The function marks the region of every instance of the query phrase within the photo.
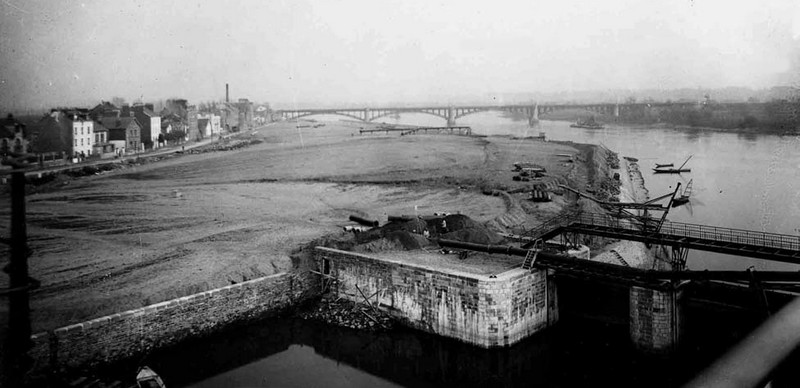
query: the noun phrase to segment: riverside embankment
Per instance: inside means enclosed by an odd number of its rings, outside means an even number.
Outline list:
[[[41,281],[41,287],[31,293],[33,333],[48,333],[35,338],[39,354],[55,354],[56,365],[72,365],[70,360],[85,360],[66,345],[94,328],[124,332],[121,326],[145,322],[130,319],[148,316],[145,312],[160,311],[175,300],[294,271],[300,264],[292,253],[319,237],[339,233],[351,214],[382,220],[389,214],[460,212],[481,223],[494,223],[496,228],[528,228],[557,214],[569,201],[558,195],[552,203],[534,204],[527,201],[528,191],[502,196],[484,196],[483,189],[513,191],[528,188],[532,183],[514,181],[513,162],[525,161],[546,166],[547,175],[540,184],[572,181],[578,188],[590,184],[588,156],[570,163],[558,154],[584,155],[580,145],[501,137],[429,135],[397,136],[357,135],[362,124],[336,122],[299,129],[294,123],[280,123],[248,135],[255,140],[248,147],[215,152],[193,153],[83,177],[62,176],[58,180],[36,186],[27,199],[31,275]],[[146,349],[193,335],[183,329],[160,338],[147,328],[126,340],[144,344],[130,349]],[[86,362],[103,362],[118,357],[87,350]],[[9,209],[0,209],[0,226],[9,226]],[[210,327],[226,326],[228,317]]]

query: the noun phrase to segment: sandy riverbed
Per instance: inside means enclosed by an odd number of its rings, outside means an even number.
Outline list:
[[[500,196],[482,195],[484,189],[531,187],[531,182],[513,182],[512,164],[520,160],[545,165],[550,176],[544,182],[570,179],[578,188],[587,186],[587,164],[567,162],[557,154],[580,154],[582,146],[502,137],[472,137],[426,134],[406,136],[380,134],[358,135],[358,130],[366,124],[350,122],[307,123],[303,129],[284,121],[244,135],[263,142],[237,150],[186,155],[92,176],[32,188],[28,198],[28,226],[31,250],[30,273],[43,283],[31,298],[34,331],[48,329],[290,269],[293,265],[292,252],[314,239],[340,233],[351,213],[385,222],[387,215],[437,211],[460,212],[495,229],[530,227],[556,215],[567,200],[557,195],[552,203],[535,204],[526,200],[528,193]],[[9,208],[0,208],[0,235],[8,235]],[[1,193],[2,203],[8,203],[8,193]]]

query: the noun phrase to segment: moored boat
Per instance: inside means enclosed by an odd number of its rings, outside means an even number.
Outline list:
[[[680,206],[689,202],[692,191],[692,186],[693,180],[690,180],[683,192],[679,197],[673,199],[672,207],[675,207]]]
[[[142,366],[138,371],[136,379],[138,388],[165,388],[165,385],[159,375],[154,372],[153,370],[146,366]]]
[[[653,172],[657,174],[670,173],[675,174],[673,173],[691,172],[691,169],[685,168],[680,169],[670,168],[666,168],[658,169],[660,168],[655,168],[654,167]]]
[[[685,172],[689,172],[692,170],[688,168],[684,168],[684,167],[692,157],[694,155],[690,155],[686,160],[680,167],[676,168],[659,168],[657,163],[657,167],[652,170],[656,174],[666,174],[664,173],[672,174]]]
[[[605,127],[601,124],[596,122],[593,117],[588,118],[590,119],[584,120],[578,120],[575,124],[571,124],[570,127],[576,128],[595,129],[602,129]]]

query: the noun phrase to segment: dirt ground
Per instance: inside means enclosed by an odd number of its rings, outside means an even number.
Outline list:
[[[231,151],[188,154],[155,162],[31,188],[27,204],[31,275],[42,283],[31,295],[33,331],[45,330],[291,269],[291,253],[314,239],[341,232],[351,214],[385,222],[388,215],[457,211],[497,229],[531,227],[555,215],[566,201],[557,195],[552,203],[534,204],[526,200],[528,193],[494,196],[482,194],[485,189],[512,189],[530,187],[530,182],[513,182],[512,164],[517,161],[539,163],[548,169],[548,181],[571,179],[585,186],[587,172],[584,164],[567,162],[556,154],[579,154],[579,149],[567,144],[497,137],[474,137],[428,134],[401,136],[397,133],[362,135],[357,131],[368,124],[342,121],[305,123],[300,129],[295,122],[276,123],[243,135],[263,142]],[[0,193],[0,235],[8,236],[10,217],[8,192]],[[8,255],[3,253],[0,266],[6,265]]]

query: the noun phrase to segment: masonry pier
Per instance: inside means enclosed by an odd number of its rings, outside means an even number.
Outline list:
[[[636,285],[625,284],[628,300],[624,309],[608,307],[620,300],[592,301],[590,297],[611,288],[620,288],[620,283],[571,281],[575,276],[554,269],[540,268],[525,269],[517,265],[495,274],[475,274],[432,265],[424,265],[386,257],[377,258],[357,253],[322,247],[316,247],[315,258],[320,271],[334,280],[327,291],[346,299],[363,303],[365,296],[406,325],[421,330],[487,348],[511,345],[558,323],[561,308],[569,310],[583,309],[587,300],[596,308],[612,310],[616,320],[627,319],[633,345],[646,352],[663,353],[671,352],[679,344],[681,324],[680,293],[670,282],[653,283],[652,288],[642,281]],[[566,305],[558,295],[563,291],[570,296]]]

